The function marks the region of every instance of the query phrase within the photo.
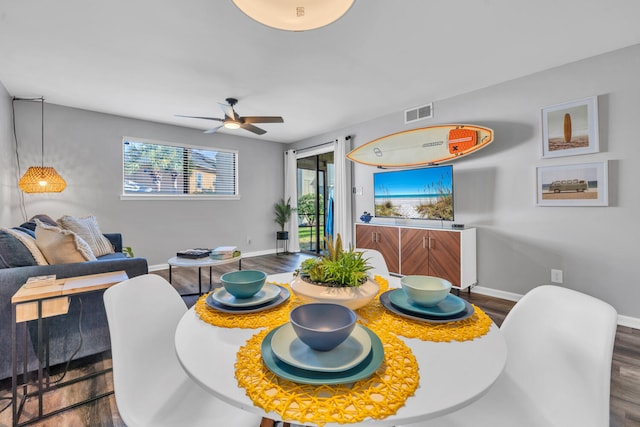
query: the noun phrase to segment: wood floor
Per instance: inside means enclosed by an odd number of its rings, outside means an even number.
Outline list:
[[[611,427],[640,427],[640,330],[618,326],[613,357],[611,383]],[[116,427],[125,426],[118,413],[114,396],[110,395],[94,402],[32,424],[39,427],[48,426],[64,426],[74,427],[91,426]],[[45,403],[45,411],[113,389],[111,373],[83,382],[47,393]],[[294,270],[306,256],[297,254],[269,255],[243,259],[242,269],[258,269],[270,274]],[[460,295],[483,309],[493,320],[499,326],[514,303],[508,301],[473,293],[469,296],[465,291]],[[110,352],[75,362],[68,373],[66,379],[101,370],[111,366]],[[197,269],[173,268],[172,281],[181,293],[197,292]],[[0,427],[11,426],[11,407],[1,410],[11,402],[5,399],[10,396],[10,381],[0,381]],[[238,268],[234,263],[214,268],[212,278],[214,285],[219,283],[219,275]],[[31,399],[25,406],[22,422],[36,412],[35,399]],[[203,288],[208,289],[209,278],[207,269],[203,269],[202,276]],[[197,297],[186,297],[187,304],[192,305]],[[168,279],[168,269],[156,273]]]

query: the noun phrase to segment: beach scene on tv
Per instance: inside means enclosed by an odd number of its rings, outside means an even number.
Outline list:
[[[452,170],[451,166],[434,167],[388,172],[374,173],[374,200],[376,217],[442,220],[453,221],[454,217],[453,204],[453,189]]]

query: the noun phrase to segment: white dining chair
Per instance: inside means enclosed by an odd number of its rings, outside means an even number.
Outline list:
[[[613,347],[617,323],[617,314],[614,308],[600,300],[576,291],[556,286],[544,285],[529,291],[509,312],[501,327],[508,346],[506,369],[489,391],[477,401],[460,410],[436,419],[410,425],[424,427],[461,427],[465,426],[520,427],[609,427],[610,377]]]
[[[389,276],[389,272],[388,267],[385,260],[383,256],[379,251],[373,249],[357,248],[356,247],[355,251],[364,253],[363,258],[368,259],[368,263],[373,267],[370,271],[374,274],[378,274],[382,276]]]
[[[111,338],[115,398],[118,410],[123,420],[129,427],[146,426],[160,427],[165,426],[204,426],[219,425],[256,427],[261,424],[261,417],[233,407],[212,396],[188,377],[180,365],[174,348],[174,335],[177,324],[188,308],[177,292],[165,279],[157,275],[149,274],[130,279],[113,286],[104,292],[104,300]]]

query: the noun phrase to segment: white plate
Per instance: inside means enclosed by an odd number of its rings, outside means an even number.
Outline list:
[[[232,295],[223,288],[219,288],[212,294],[212,298],[218,303],[232,307],[247,307],[264,304],[276,298],[280,291],[279,287],[273,284],[265,283],[263,287],[260,291],[250,298],[237,298]]]
[[[338,372],[345,371],[357,365],[364,360],[371,350],[371,339],[369,335],[360,325],[356,325],[351,335],[342,343],[332,350],[328,351],[317,351],[310,348],[298,338],[291,324],[287,323],[281,327],[275,332],[271,341],[271,350],[278,359],[292,366],[312,371],[325,372]]]

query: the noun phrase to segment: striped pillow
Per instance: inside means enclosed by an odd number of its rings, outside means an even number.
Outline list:
[[[83,218],[76,218],[66,215],[57,220],[57,223],[64,229],[72,231],[86,241],[94,255],[98,257],[108,254],[114,253],[114,249],[111,243],[101,232],[96,219],[95,216],[90,216]]]

